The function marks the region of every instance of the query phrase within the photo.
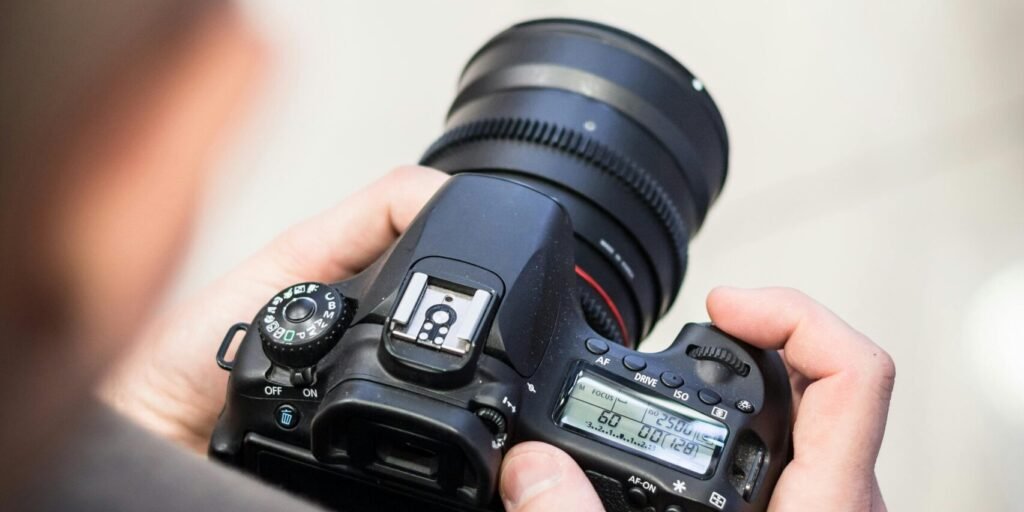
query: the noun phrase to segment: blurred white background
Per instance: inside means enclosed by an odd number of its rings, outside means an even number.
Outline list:
[[[223,170],[208,195],[197,242],[178,282],[175,297],[193,293],[294,222],[335,203],[397,164],[413,162],[440,131],[460,68],[482,42],[505,27],[523,19],[553,15],[591,18],[635,32],[671,53],[703,79],[724,114],[732,143],[730,176],[723,193],[691,248],[691,263],[680,299],[651,339],[648,350],[664,346],[685,321],[706,321],[703,298],[714,285],[786,285],[806,290],[884,346],[896,359],[899,374],[888,430],[877,470],[891,510],[1024,510],[1019,493],[1024,480],[1024,254],[1024,1],[735,2],[550,0],[486,2],[418,0],[406,2],[243,2],[270,45],[274,64],[253,114],[221,164]]]

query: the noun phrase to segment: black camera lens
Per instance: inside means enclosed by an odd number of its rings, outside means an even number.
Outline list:
[[[673,302],[684,277],[689,239],[696,233],[724,183],[729,146],[722,117],[701,82],[676,60],[646,41],[615,28],[580,20],[546,19],[518,24],[491,39],[472,57],[462,73],[457,95],[447,116],[446,133],[428,149],[421,162],[451,173],[473,172],[506,177],[533,187],[557,200],[570,214],[577,240],[575,255],[583,310],[591,327],[604,336],[631,346],[646,335]]]

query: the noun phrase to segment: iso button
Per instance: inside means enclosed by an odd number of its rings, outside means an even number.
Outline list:
[[[674,372],[670,372],[666,371],[661,374],[660,377],[661,382],[667,387],[673,389],[682,386],[684,382],[682,377]]]
[[[284,404],[277,408],[275,412],[275,421],[278,426],[283,429],[288,430],[294,429],[298,425],[299,421],[300,415],[297,409],[290,405]]]

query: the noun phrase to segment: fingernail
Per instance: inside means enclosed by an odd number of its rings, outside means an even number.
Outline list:
[[[501,493],[508,509],[526,502],[535,496],[556,485],[562,477],[562,469],[557,459],[543,452],[527,452],[514,455],[511,459],[506,460],[503,470],[504,474],[501,483]]]

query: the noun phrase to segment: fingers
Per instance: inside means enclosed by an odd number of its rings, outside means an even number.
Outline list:
[[[603,507],[591,483],[573,459],[562,450],[540,442],[527,442],[514,446],[505,457],[501,470],[500,492],[507,512],[590,511],[604,511]]]
[[[379,180],[346,199],[336,207],[320,214],[292,228],[272,242],[264,251],[256,256],[257,266],[267,262],[274,266],[271,272],[305,280],[331,281],[352,275],[372,263],[407,227],[426,203],[447,179],[447,175],[430,168],[414,166],[406,166],[395,169]]]
[[[203,451],[223,403],[227,375],[213,364],[211,343],[216,343],[228,325],[249,317],[270,297],[284,286],[304,280],[331,281],[346,277],[365,267],[380,255],[409,224],[419,211],[446,179],[446,175],[432,169],[411,166],[397,169],[344,201],[338,206],[306,221],[285,233],[233,271],[200,293],[196,299],[167,312],[149,326],[137,348],[110,377],[103,390],[103,396],[117,408],[155,431],[179,439]]]
[[[768,349],[784,349],[783,356],[787,365],[812,381],[803,393],[794,427],[794,465],[803,467],[818,485],[816,491],[830,498],[869,494],[874,466],[884,431],[895,374],[894,363],[887,353],[823,306],[795,290],[776,288],[752,290],[719,287],[708,296],[707,305],[712,320],[719,328],[751,344]]]
[[[803,375],[812,379],[819,379],[853,367],[863,370],[872,370],[882,373],[891,369],[891,361],[885,352],[830,311],[800,292],[791,289],[775,288],[752,290],[722,287],[712,291],[707,300],[707,307],[712,319],[719,327],[749,343],[765,348],[781,349],[785,346],[787,362]]]

